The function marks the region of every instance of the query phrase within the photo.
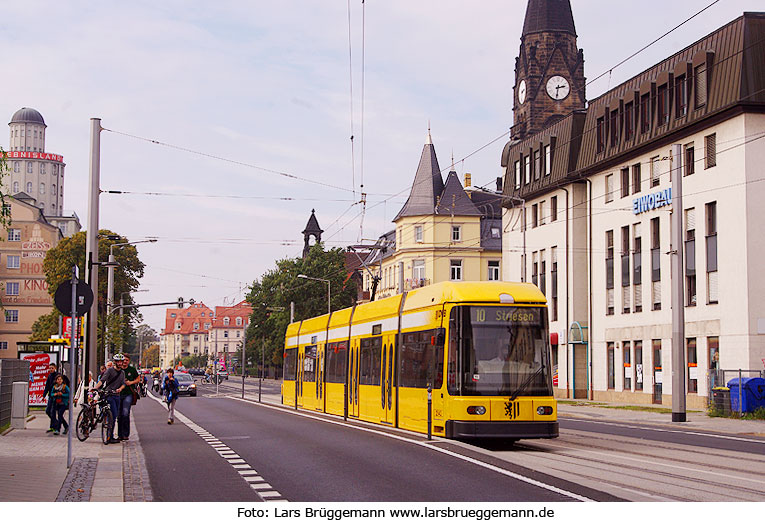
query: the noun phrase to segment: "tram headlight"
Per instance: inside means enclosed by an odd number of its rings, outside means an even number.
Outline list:
[[[537,411],[538,415],[551,415],[553,412],[553,408],[550,406],[539,406],[538,408],[537,406]]]
[[[484,415],[486,412],[486,408],[483,406],[469,406],[467,409],[468,414],[475,415]]]

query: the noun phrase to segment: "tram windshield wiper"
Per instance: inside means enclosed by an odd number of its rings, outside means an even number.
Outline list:
[[[514,401],[531,383],[538,375],[543,372],[545,367],[543,363],[540,368],[526,378],[526,380],[511,394],[510,401]]]

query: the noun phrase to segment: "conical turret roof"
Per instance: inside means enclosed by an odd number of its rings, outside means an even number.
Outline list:
[[[313,209],[310,217],[305,228],[301,233],[306,234],[320,234],[324,232],[320,227],[315,215],[315,209]]]
[[[527,7],[522,35],[522,38],[531,33],[544,32],[567,32],[576,36],[576,33],[571,6],[569,0],[529,0]]]
[[[464,190],[455,171],[450,171],[447,177],[446,183],[438,204],[436,208],[436,213],[440,215],[467,216],[480,216],[482,214],[473,203]]]
[[[394,219],[394,222],[403,217],[409,216],[430,215],[434,213],[437,199],[444,189],[444,185],[432,140],[428,131],[428,136],[422,152],[421,158],[409,196],[405,204]]]

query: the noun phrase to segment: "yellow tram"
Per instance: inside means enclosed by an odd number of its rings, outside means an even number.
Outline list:
[[[508,439],[553,438],[558,436],[557,406],[553,397],[546,301],[536,286],[526,283],[484,282],[443,282],[288,325],[286,334],[282,400],[285,405],[334,414],[408,430],[459,439],[478,438],[503,438]],[[429,408],[429,390],[433,397]]]

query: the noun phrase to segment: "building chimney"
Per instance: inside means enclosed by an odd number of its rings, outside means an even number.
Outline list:
[[[470,173],[465,173],[464,176],[464,187],[471,187],[472,183],[472,178]]]

